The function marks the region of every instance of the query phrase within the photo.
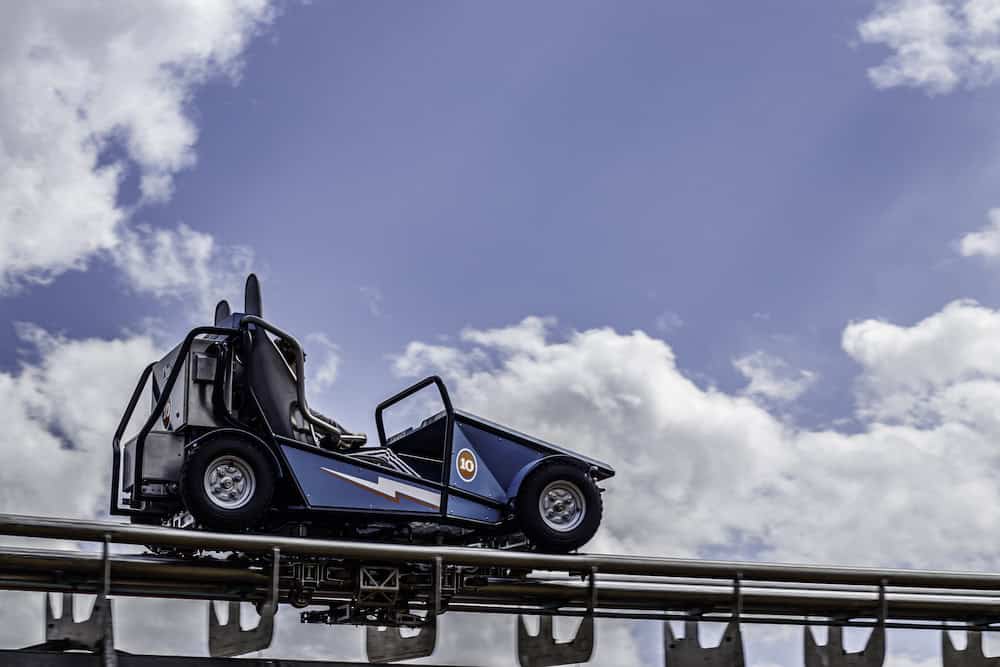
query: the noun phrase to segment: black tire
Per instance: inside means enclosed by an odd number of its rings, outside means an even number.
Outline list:
[[[544,464],[534,471],[523,481],[516,498],[516,508],[521,527],[529,541],[540,551],[555,553],[565,553],[579,548],[588,542],[596,532],[602,519],[603,507],[600,491],[590,476],[578,466],[561,462]],[[556,527],[553,522],[563,516],[558,514],[546,520],[540,502],[544,493],[551,501],[550,492],[562,491],[582,513],[578,520],[574,518],[564,525]],[[581,499],[584,507],[578,508]],[[556,501],[560,500],[560,495],[556,494]],[[565,507],[571,506],[564,500]]]
[[[259,446],[232,434],[224,434],[200,443],[186,458],[181,469],[180,492],[185,506],[199,524],[214,530],[231,531],[245,531],[257,527],[270,508],[276,485],[276,474],[273,464]],[[218,495],[209,488],[209,480],[218,480]],[[237,493],[234,498],[220,498],[224,490]],[[225,487],[227,476],[231,487]],[[225,469],[234,469],[233,473],[226,473]]]

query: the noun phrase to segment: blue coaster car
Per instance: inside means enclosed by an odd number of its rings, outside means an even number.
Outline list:
[[[225,300],[217,306],[214,326],[194,328],[172,352],[145,368],[114,436],[111,513],[130,516],[133,522],[208,529],[508,547],[527,546],[550,552],[566,552],[582,547],[595,533],[602,518],[602,498],[597,483],[614,475],[610,466],[453,408],[446,387],[439,377],[428,377],[380,404],[374,411],[380,446],[366,446],[366,437],[309,408],[305,395],[304,354],[295,338],[262,318],[259,284],[252,274],[247,281],[245,313],[232,313]],[[445,409],[417,425],[387,438],[383,418],[386,409],[433,384]],[[121,440],[148,385],[152,410],[132,439]]]

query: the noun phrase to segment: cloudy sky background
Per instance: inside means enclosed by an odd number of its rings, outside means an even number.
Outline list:
[[[308,339],[312,401],[353,428],[373,432],[371,408],[413,377],[441,372],[463,408],[610,461],[620,474],[608,484],[607,519],[589,551],[1000,570],[1000,417],[1000,85],[1000,3],[996,0],[850,0],[834,3],[445,3],[331,2],[314,4],[193,0],[86,7],[57,2],[9,3],[0,8],[0,418],[0,511],[82,517],[105,516],[112,430],[140,368],[209,316],[220,295],[236,299],[246,270],[261,273],[267,316]],[[204,615],[192,604],[119,601],[119,647],[135,651],[204,651]],[[436,662],[512,664],[514,622],[446,617]],[[361,658],[360,630],[299,627],[286,612],[272,655]],[[605,622],[594,664],[663,664],[658,626]],[[750,665],[800,665],[799,630],[747,628]],[[934,633],[890,633],[891,665],[939,665]],[[0,643],[29,644],[41,633],[41,597],[22,595],[26,612],[4,612]]]

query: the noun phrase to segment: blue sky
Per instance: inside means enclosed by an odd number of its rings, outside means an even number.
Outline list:
[[[1000,394],[1000,228],[989,217],[1000,201],[999,67],[1000,8],[988,0],[918,0],[732,3],[594,2],[499,3],[222,2],[69,9],[41,3],[0,12],[0,100],[0,237],[0,394],[14,429],[59,452],[69,473],[84,459],[93,477],[42,508],[47,513],[100,514],[109,430],[141,365],[209,316],[220,293],[238,301],[241,276],[250,267],[262,276],[266,315],[307,340],[316,406],[356,429],[373,432],[372,407],[418,373],[442,372],[465,407],[622,465],[620,507],[644,506],[671,519],[643,532],[613,508],[598,549],[654,553],[966,567],[1000,567],[992,547],[1000,522],[995,484],[997,423],[992,408]],[[651,639],[623,630],[614,646],[646,657]],[[4,512],[28,508],[33,487],[0,496]],[[896,665],[925,665],[928,646],[916,641]],[[784,656],[769,640],[758,664]],[[820,531],[809,511],[832,523]],[[82,399],[67,387],[88,386]]]
[[[855,27],[870,9],[868,2],[668,5],[654,2],[619,5],[591,2],[512,6],[330,2],[287,6],[262,37],[250,43],[239,83],[218,79],[196,90],[188,108],[200,129],[196,165],[178,173],[170,202],[140,207],[133,218],[159,229],[184,223],[225,243],[254,249],[270,312],[297,331],[326,331],[341,347],[340,387],[328,409],[366,417],[370,405],[395,387],[383,359],[410,340],[508,323],[530,314],[555,316],[567,328],[602,326],[666,334],[688,372],[732,390],[743,382],[730,361],[761,347],[821,373],[823,379],[798,408],[814,424],[849,413],[848,386],[855,372],[839,353],[841,328],[849,321],[873,316],[911,323],[957,296],[994,303],[995,277],[977,263],[959,262],[949,243],[983,224],[995,190],[997,92],[987,88],[943,98],[912,89],[878,91],[864,73],[884,56],[881,47],[860,44]],[[94,260],[90,271],[65,273],[46,289],[27,289],[4,302],[7,320],[27,320],[71,335],[111,335],[149,315],[167,318],[183,304],[163,304],[126,292],[118,274]],[[4,331],[0,367],[14,367],[14,332]],[[122,204],[136,201],[134,170],[118,194]],[[378,317],[371,313],[365,292],[381,294]],[[658,331],[658,316],[684,322]]]

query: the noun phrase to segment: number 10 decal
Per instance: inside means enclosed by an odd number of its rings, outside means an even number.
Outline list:
[[[458,453],[456,459],[456,469],[461,479],[466,482],[471,482],[475,479],[478,469],[477,459],[474,453],[469,448],[463,448]]]

